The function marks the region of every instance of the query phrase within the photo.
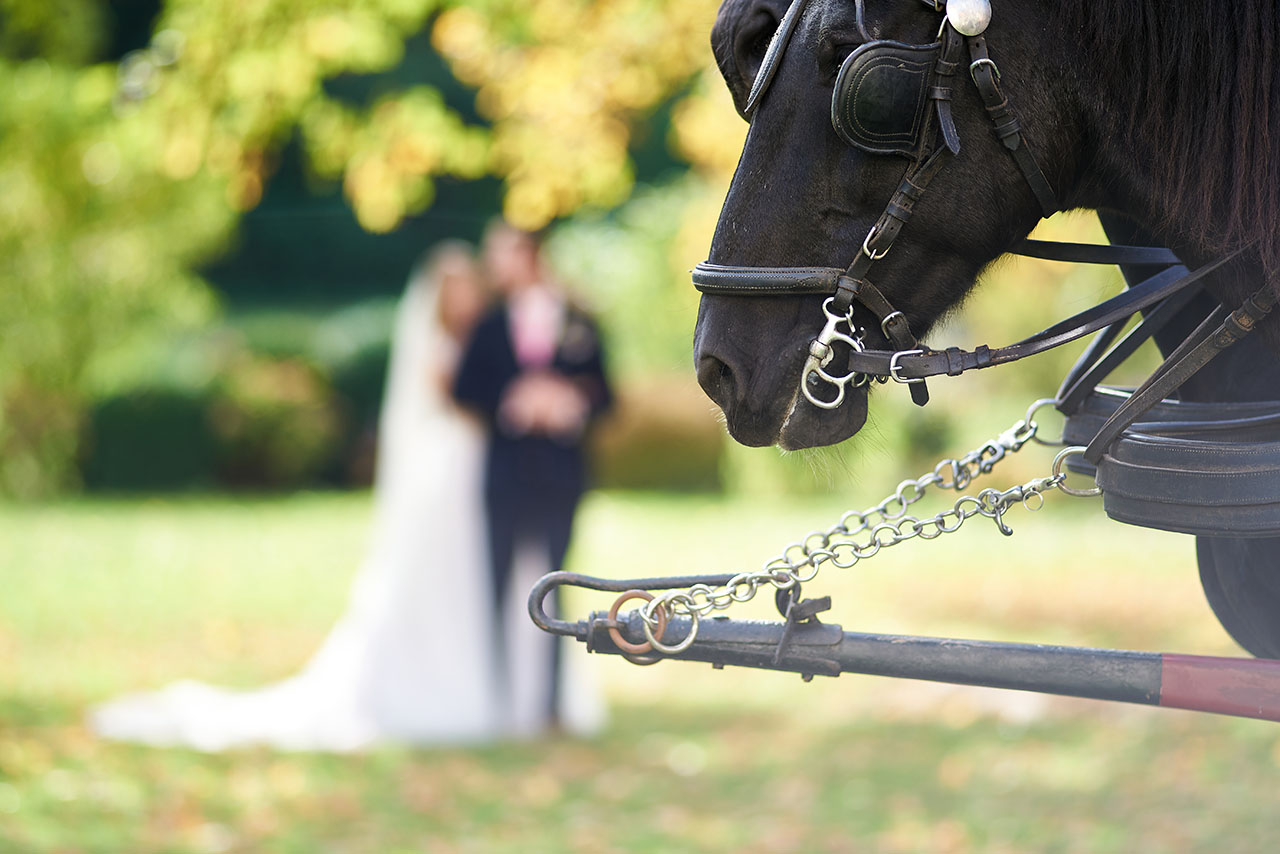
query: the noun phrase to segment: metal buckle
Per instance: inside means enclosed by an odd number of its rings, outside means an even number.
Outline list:
[[[887,328],[891,321],[897,318],[901,318],[905,321],[905,316],[900,310],[896,310],[888,314],[881,320],[880,327],[882,332],[887,339],[892,340],[893,337]]]
[[[906,356],[921,355],[925,352],[920,349],[915,349],[911,350],[899,351],[894,353],[890,360],[889,367],[889,375],[896,382],[903,384],[914,384],[924,382],[924,377],[912,378],[902,378],[898,372],[902,366],[899,363],[900,359]]]
[[[887,255],[890,247],[887,247],[877,253],[870,248],[870,242],[877,233],[877,229],[874,225],[868,232],[864,240],[862,247],[862,251],[870,260],[875,261],[881,259]]]
[[[997,82],[1001,80],[1001,73],[994,60],[989,57],[981,57],[971,62],[970,67],[970,73],[976,85],[977,83],[975,75],[975,71],[978,66],[985,65],[989,65]]]

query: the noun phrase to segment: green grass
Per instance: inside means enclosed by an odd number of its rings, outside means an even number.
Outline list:
[[[103,743],[85,731],[82,711],[96,700],[188,676],[245,687],[289,674],[312,652],[341,607],[365,543],[369,499],[357,494],[247,500],[216,498],[88,500],[0,509],[0,852],[771,852],[1248,852],[1280,850],[1274,793],[1280,770],[1280,731],[1272,724],[1144,708],[852,676],[803,683],[792,675],[672,664],[640,669],[614,658],[590,658],[612,702],[612,723],[602,736],[470,749],[386,750],[346,757],[245,750],[214,756]],[[955,536],[896,548],[812,591],[836,596],[831,619],[851,629],[1236,654],[1199,595],[1190,539],[1121,527],[1057,495],[1043,513],[1009,515],[1017,535],[1006,539],[981,518]],[[809,529],[829,524],[846,505],[871,503],[860,495],[793,501],[606,494],[592,496],[580,519],[571,568],[618,576],[751,568]],[[572,604],[582,612],[608,601],[580,598]],[[751,603],[745,613],[765,617],[768,605]]]

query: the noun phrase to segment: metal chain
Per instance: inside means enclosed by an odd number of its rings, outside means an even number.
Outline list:
[[[846,512],[836,524],[824,531],[816,531],[785,547],[780,555],[766,562],[760,570],[740,573],[716,588],[703,584],[659,594],[642,608],[644,634],[655,649],[668,654],[683,651],[693,642],[700,618],[753,598],[764,585],[783,591],[814,579],[824,563],[847,569],[885,549],[915,538],[928,540],[958,531],[967,520],[977,515],[992,519],[1003,534],[1013,534],[1002,516],[1017,503],[1032,511],[1040,509],[1045,491],[1061,486],[1066,478],[1060,467],[1066,451],[1054,463],[1054,473],[1002,491],[992,488],[960,497],[952,507],[924,520],[906,513],[932,488],[961,491],[1035,437],[1037,424],[1022,418],[1004,433],[960,458],[941,460],[931,471],[915,479],[903,481],[891,495],[867,510]],[[685,639],[674,645],[661,644],[657,624],[661,616],[690,616],[692,625]]]

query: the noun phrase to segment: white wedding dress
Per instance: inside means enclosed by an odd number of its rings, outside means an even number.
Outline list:
[[[267,745],[288,750],[351,751],[381,743],[433,744],[474,743],[506,737],[533,737],[546,730],[552,645],[525,613],[526,591],[546,567],[537,565],[536,549],[518,554],[505,622],[507,668],[497,667],[481,494],[484,439],[480,427],[454,408],[436,378],[457,349],[437,321],[436,286],[415,273],[398,309],[388,381],[379,424],[379,457],[374,490],[374,521],[369,552],[354,582],[349,606],[315,655],[296,676],[253,691],[236,691],[187,680],[156,692],[119,697],[90,711],[89,726],[103,738],[214,751],[249,745]],[[561,724],[570,732],[586,734],[603,726],[603,706],[582,668],[583,653],[561,642],[562,677],[557,706]],[[510,685],[497,685],[497,673],[509,673]]]

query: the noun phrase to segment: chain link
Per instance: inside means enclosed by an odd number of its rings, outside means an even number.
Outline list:
[[[915,538],[929,540],[958,531],[968,519],[978,516],[991,518],[1004,535],[1013,533],[1002,517],[1016,503],[1034,512],[1043,504],[1043,492],[1060,486],[1066,477],[1060,472],[1000,491],[989,487],[973,495],[962,495],[951,507],[923,520],[907,513],[931,489],[963,491],[979,476],[989,474],[1000,462],[1036,437],[1037,426],[1024,418],[997,437],[958,459],[943,459],[932,470],[915,479],[902,481],[893,493],[874,506],[861,511],[848,511],[829,530],[815,531],[785,547],[780,555],[764,563],[760,570],[740,573],[718,588],[703,584],[664,593],[647,602],[641,612],[651,632],[657,628],[660,610],[668,616],[690,616],[692,623],[689,635],[674,647],[654,641],[653,646],[661,652],[677,652],[692,642],[700,618],[752,599],[761,587],[771,586],[781,591],[815,579],[824,563],[848,569],[888,548]]]

